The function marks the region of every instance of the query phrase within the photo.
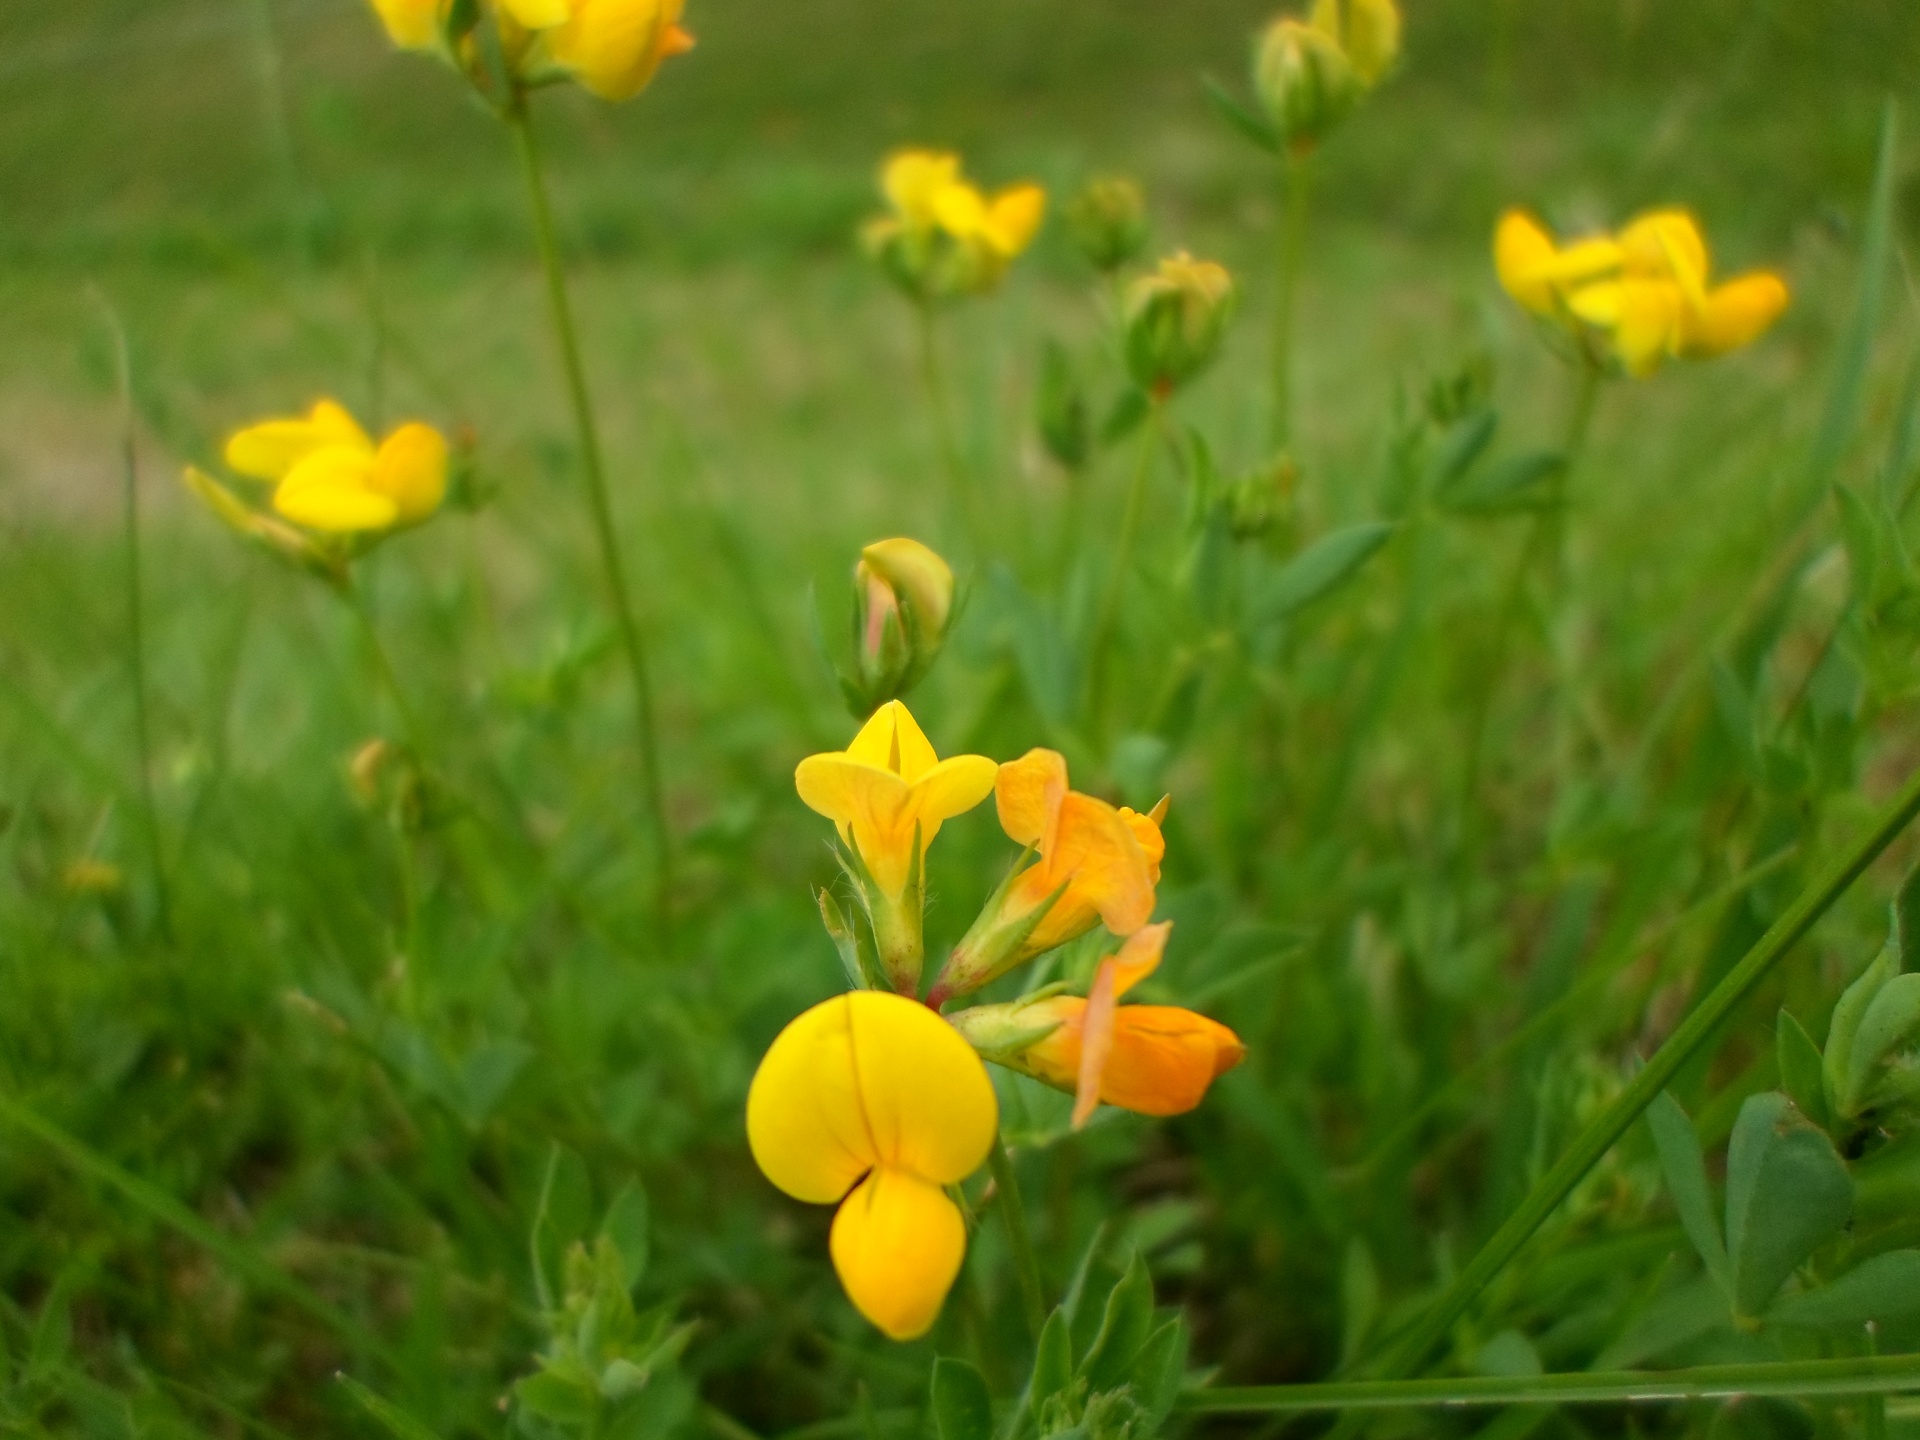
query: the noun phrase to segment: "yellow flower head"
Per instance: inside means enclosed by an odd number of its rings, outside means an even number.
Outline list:
[[[814,755],[800,762],[795,777],[799,797],[812,809],[834,821],[844,842],[854,850],[883,895],[897,897],[904,892],[912,872],[945,821],[974,808],[993,790],[997,766],[986,757],[965,755],[941,761],[906,706],[895,699],[875,712],[845,751]]]
[[[830,1253],[850,1300],[870,1321],[895,1340],[914,1339],[932,1327],[965,1255],[964,1219],[942,1187],[961,1183],[985,1161],[999,1122],[993,1088],[976,1053],[945,1020],[911,998],[860,990],[822,1003],[798,1017],[775,1039],[752,1081],[747,1102],[747,1133],[754,1158],[771,1183],[801,1202],[840,1205],[830,1233]]]
[[[1312,15],[1313,26],[1332,38],[1341,47],[1361,85],[1369,89],[1378,84],[1397,61],[1401,47],[1402,18],[1394,0],[1316,0]]]
[[[430,49],[439,42],[442,23],[450,7],[450,0],[369,0],[394,45],[408,49]]]
[[[1758,270],[1715,285],[1708,243],[1693,215],[1681,209],[1660,209],[1640,215],[1619,234],[1620,274],[1579,288],[1568,297],[1568,306],[1578,318],[1606,335],[1623,370],[1636,377],[1650,375],[1668,358],[1708,359],[1752,343],[1769,329],[1790,303],[1786,283],[1775,273]]]
[[[1231,275],[1225,268],[1213,262],[1197,260],[1184,251],[1162,259],[1154,272],[1136,278],[1126,290],[1123,309],[1127,363],[1133,378],[1143,388],[1164,396],[1202,372],[1217,355],[1238,297]]]
[[[1165,845],[1160,826],[1167,802],[1145,815],[1069,789],[1066,760],[1056,751],[1035,748],[1019,760],[1000,765],[995,786],[998,813],[1007,836],[1038,851],[1036,860],[1007,884],[950,957],[928,1000],[936,1006],[953,996],[972,992],[1022,963],[1074,939],[1103,923],[1114,935],[1129,936],[1151,918]]]
[[[1157,968],[1171,928],[1171,921],[1137,930],[1117,954],[1102,961],[1088,997],[1062,996],[964,1011],[953,1021],[963,1034],[989,1042],[997,1029],[1023,1037],[1013,1048],[992,1057],[1049,1085],[1076,1094],[1075,1127],[1083,1126],[1099,1102],[1154,1117],[1181,1114],[1198,1107],[1212,1082],[1242,1061],[1246,1049],[1233,1030],[1195,1012],[1174,1006],[1118,1005],[1119,1000]]]
[[[685,0],[501,0],[528,29],[541,31],[548,57],[595,97],[615,102],[633,98],[648,86],[663,61],[693,48],[694,39],[680,24]]]
[[[1568,293],[1575,287],[1618,270],[1622,263],[1622,247],[1610,237],[1591,237],[1562,246],[1536,216],[1517,207],[1504,212],[1496,227],[1494,243],[1495,266],[1501,285],[1525,310],[1566,325],[1570,318],[1566,305]]]
[[[377,446],[352,416],[334,400],[322,399],[304,416],[263,421],[233,434],[225,446],[225,462],[238,474],[275,484],[272,506],[282,517],[313,530],[333,534],[376,532],[416,524],[431,516],[445,499],[450,455],[443,435],[419,421],[400,425]]]
[[[906,225],[916,230],[930,230],[936,225],[936,202],[943,191],[960,183],[960,158],[953,153],[920,149],[905,149],[892,154],[883,163],[880,180],[881,190],[898,218]]]
[[[983,292],[998,284],[1012,260],[1028,248],[1044,220],[1047,196],[1041,187],[1026,183],[1009,186],[990,197],[963,177],[959,157],[943,150],[907,149],[893,153],[882,165],[879,184],[890,212],[869,222],[863,233],[866,244],[902,285],[915,294],[929,297]]]

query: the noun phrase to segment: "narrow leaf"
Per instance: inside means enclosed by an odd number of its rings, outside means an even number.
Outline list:
[[[1715,1213],[1703,1154],[1690,1118],[1669,1092],[1663,1092],[1647,1109],[1646,1117],[1662,1170],[1684,1229],[1709,1272],[1724,1292],[1731,1289],[1727,1254]]]
[[[1252,606],[1256,622],[1268,624],[1282,620],[1330,593],[1352,577],[1383,546],[1396,527],[1390,522],[1364,522],[1330,532],[1296,555],[1267,584]]]
[[[1826,1096],[1821,1053],[1805,1030],[1791,1013],[1784,1008],[1779,1012],[1776,1035],[1777,1061],[1783,1088],[1807,1117],[1824,1129],[1831,1129],[1831,1115]]]
[[[1074,1364],[1069,1321],[1064,1308],[1058,1307],[1048,1317],[1038,1341],[1034,1367],[1029,1385],[1029,1403],[1037,1423],[1044,1403],[1069,1389],[1074,1380]]]
[[[1127,1383],[1130,1368],[1152,1325],[1154,1301],[1151,1277],[1143,1259],[1136,1252],[1123,1277],[1110,1293],[1101,1327],[1080,1369],[1093,1393],[1116,1389]]]
[[[364,1412],[397,1440],[438,1440],[437,1436],[424,1423],[344,1373],[338,1373],[335,1378]]]
[[[968,1361],[951,1357],[938,1357],[934,1362],[931,1385],[933,1414],[939,1440],[994,1440],[990,1393],[982,1374]]]
[[[1738,1313],[1752,1317],[1763,1312],[1786,1280],[1818,1248],[1841,1233],[1851,1218],[1854,1196],[1853,1180],[1827,1135],[1804,1120],[1784,1094],[1769,1092],[1748,1098],[1735,1123],[1728,1154],[1726,1235],[1734,1304]]]
[[[1283,151],[1280,139],[1268,122],[1245,106],[1211,75],[1202,75],[1202,83],[1204,92],[1215,111],[1230,127],[1260,148],[1277,156]]]
[[[1823,1060],[1823,1070],[1829,1102],[1838,1116],[1851,1117],[1845,1098],[1855,1036],[1875,996],[1899,971],[1899,960],[1894,946],[1890,944],[1883,948],[1862,974],[1844,990],[1831,1016]]]
[[[625,1183],[610,1204],[602,1224],[601,1234],[612,1243],[620,1256],[625,1287],[630,1290],[644,1275],[650,1256],[650,1208],[647,1193],[635,1176]]]
[[[1438,498],[1445,507],[1462,514],[1492,514],[1526,508],[1539,502],[1541,490],[1565,471],[1565,456],[1558,451],[1537,451],[1509,457],[1461,480],[1443,491]]]
[[[1874,1256],[1825,1287],[1781,1298],[1766,1314],[1768,1322],[1800,1328],[1856,1332],[1868,1324],[1884,1325],[1920,1317],[1920,1250],[1901,1250]]]
[[[1442,496],[1469,473],[1492,441],[1498,425],[1497,415],[1492,410],[1480,409],[1455,420],[1443,434],[1429,461],[1428,468],[1429,493]]]

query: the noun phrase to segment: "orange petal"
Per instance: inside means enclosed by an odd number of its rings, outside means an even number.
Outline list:
[[[1049,829],[1051,818],[1066,790],[1068,774],[1065,758],[1056,751],[1036,747],[1018,760],[1002,764],[999,768],[995,790],[998,813],[1005,833],[1019,845],[1037,846]]]
[[[1701,305],[1685,316],[1681,352],[1689,358],[1710,358],[1750,344],[1770,329],[1789,305],[1789,289],[1779,276],[1770,272],[1756,272],[1739,277],[1712,289]]]
[[[1194,1012],[1177,1007],[1141,1006],[1121,1007],[1115,1017],[1112,1054],[1105,1069],[1101,1098],[1107,1103],[1141,1114],[1162,1116],[1186,1113],[1200,1104],[1213,1080],[1243,1060],[1246,1048],[1232,1030]]]
[[[1083,1128],[1096,1109],[1100,1099],[1106,1068],[1113,1046],[1117,997],[1116,962],[1113,956],[1100,962],[1088,997],[1081,1030],[1081,1041],[1072,1124],[1075,1131]]]
[[[1113,961],[1115,968],[1115,997],[1124,996],[1158,969],[1174,923],[1167,921],[1157,924],[1144,926],[1126,939]]]

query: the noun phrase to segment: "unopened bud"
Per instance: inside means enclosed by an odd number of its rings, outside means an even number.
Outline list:
[[[1101,177],[1090,181],[1068,205],[1066,215],[1074,244],[1090,264],[1103,273],[1112,273],[1136,258],[1145,247],[1148,235],[1145,199],[1139,184],[1127,177]]]
[[[1296,151],[1309,149],[1343,120],[1359,100],[1364,88],[1354,65],[1333,36],[1318,27],[1289,17],[1274,22],[1261,38],[1255,54],[1254,87],[1283,142]]]
[[[1219,264],[1195,260],[1184,252],[1162,260],[1155,272],[1137,279],[1128,289],[1124,310],[1127,363],[1133,378],[1141,387],[1162,398],[1200,373],[1216,357],[1235,303],[1235,289],[1230,274]]]
[[[1284,456],[1235,480],[1227,492],[1227,509],[1230,532],[1238,539],[1250,540],[1264,537],[1291,515],[1298,478],[1298,468],[1291,458]]]
[[[376,738],[365,742],[349,760],[348,775],[354,793],[364,803],[371,806],[379,801],[382,791],[382,780],[394,750],[388,740]]]
[[[1312,18],[1314,27],[1333,37],[1344,53],[1362,87],[1372,89],[1396,63],[1401,49],[1402,18],[1395,0],[1316,0]]]
[[[864,548],[854,573],[858,707],[868,710],[909,690],[934,663],[944,644],[953,608],[955,589],[953,573],[945,560],[919,541],[902,537],[876,542]]]
[[[1038,430],[1049,454],[1066,470],[1078,472],[1092,459],[1095,427],[1088,398],[1065,350],[1056,342],[1049,342],[1044,352],[1037,398]]]

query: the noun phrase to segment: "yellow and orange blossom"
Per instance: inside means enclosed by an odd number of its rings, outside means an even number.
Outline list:
[[[402,423],[377,445],[347,411],[334,400],[321,399],[305,415],[263,421],[233,434],[225,445],[224,459],[235,473],[275,485],[271,504],[279,515],[309,529],[332,534],[374,532],[420,523],[437,511],[447,493],[449,446],[438,430],[419,422]]]
[[[1148,815],[1069,790],[1066,760],[1056,751],[1036,748],[1020,759],[1000,765],[994,788],[1002,827],[1013,841],[1037,849],[1037,859],[1008,883],[951,956],[928,1000],[937,1006],[952,996],[969,993],[1023,962],[1074,939],[1102,923],[1115,935],[1128,936],[1150,920],[1165,846],[1159,823],[1165,813],[1165,800]]]
[[[630,99],[645,89],[664,60],[693,48],[693,38],[680,24],[685,0],[493,0],[503,50],[518,81],[538,80],[543,69],[563,70],[593,95],[611,101]],[[394,44],[406,49],[432,49],[439,45],[451,0],[369,0]]]
[[[912,999],[875,991],[856,991],[819,1004],[793,1021],[773,1043],[753,1079],[747,1102],[747,1132],[755,1161],[773,1184],[797,1200],[840,1206],[830,1233],[830,1253],[848,1296],[863,1315],[893,1339],[913,1339],[930,1329],[959,1270],[965,1251],[965,1221],[943,1187],[961,1183],[981,1165],[994,1141],[998,1120],[994,1091],[978,1056],[946,1021]]]
[[[1157,969],[1172,923],[1165,922],[1142,928],[1127,940],[1119,954],[1102,961],[1088,998],[1065,995],[966,1010],[954,1017],[955,1027],[999,1062],[1076,1096],[1074,1125],[1083,1125],[1099,1102],[1154,1117],[1185,1113],[1199,1105],[1214,1080],[1241,1063],[1246,1049],[1233,1030],[1193,1011],[1171,1006],[1117,1004],[1119,999]],[[1000,1034],[1020,1037],[1003,1052],[994,1043]]]

